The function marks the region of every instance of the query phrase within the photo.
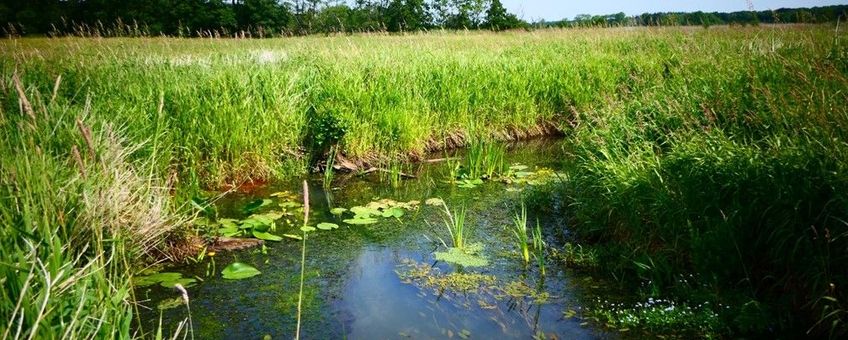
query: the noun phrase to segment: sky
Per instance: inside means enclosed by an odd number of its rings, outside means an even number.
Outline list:
[[[572,19],[579,14],[586,14],[599,15],[623,12],[629,15],[635,15],[647,12],[669,12],[673,11],[688,12],[700,11],[711,12],[727,12],[747,10],[747,0],[605,0],[501,0],[505,7],[510,11],[526,21],[535,21],[541,19],[552,21],[560,20],[564,18]],[[848,0],[838,1],[824,0],[752,0],[755,10],[765,10],[783,8],[812,7],[844,4],[848,4]]]

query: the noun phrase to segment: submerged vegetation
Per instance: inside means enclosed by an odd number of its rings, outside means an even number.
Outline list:
[[[542,272],[562,253],[572,265],[610,274],[648,298],[710,303],[722,324],[696,322],[710,332],[750,336],[777,334],[838,337],[846,335],[848,264],[848,135],[848,44],[844,31],[827,26],[753,28],[574,30],[548,30],[533,32],[314,37],[279,40],[85,39],[28,39],[0,41],[0,280],[2,337],[56,338],[129,337],[133,326],[133,274],[140,272],[144,261],[168,255],[172,238],[195,233],[184,223],[199,191],[299,174],[327,159],[326,186],[334,181],[333,165],[356,169],[369,164],[394,164],[390,181],[399,188],[400,161],[420,159],[424,153],[471,144],[471,156],[454,168],[451,180],[470,190],[487,179],[538,186],[543,197],[531,203],[534,208],[551,198],[556,203],[540,208],[564,217],[575,246],[562,252],[545,249],[539,227],[532,231],[533,248],[521,252],[533,251]],[[573,144],[563,152],[573,165],[567,174],[503,163],[503,147],[490,141],[518,139],[562,132]],[[206,227],[219,234],[278,240],[274,228],[277,215],[267,216],[274,203],[262,199],[246,207],[244,220],[211,219]],[[641,327],[656,329],[688,323],[655,308],[639,311],[624,307],[595,317],[616,328]],[[353,227],[402,217],[409,208],[385,205],[334,211]],[[431,199],[424,204],[444,206],[453,249],[471,249],[463,213],[451,213],[443,201]],[[165,275],[152,282],[188,285],[184,278]],[[699,283],[681,283],[682,273],[695,274]],[[316,224],[322,231],[338,225]],[[524,218],[524,246],[529,246]],[[706,309],[691,312],[712,317]]]

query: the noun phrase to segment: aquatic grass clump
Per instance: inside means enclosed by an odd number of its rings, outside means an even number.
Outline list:
[[[536,227],[533,230],[533,253],[540,271],[541,276],[546,276],[546,260],[545,256],[546,248],[546,244],[543,239],[540,224],[537,219]]]
[[[462,175],[468,179],[493,178],[495,175],[503,173],[505,167],[504,158],[506,150],[504,146],[498,143],[482,141],[482,142],[471,143],[466,156],[464,171]]]
[[[467,230],[465,224],[466,210],[464,206],[452,212],[447,206],[446,203],[442,202],[443,212],[443,224],[448,232],[452,243],[452,247],[463,251],[466,245],[467,235],[466,236]]]
[[[530,248],[530,239],[528,235],[527,222],[527,211],[524,203],[522,200],[521,207],[521,211],[513,216],[513,225],[510,229],[515,237],[515,241],[517,245],[525,265],[529,263],[531,259]]]

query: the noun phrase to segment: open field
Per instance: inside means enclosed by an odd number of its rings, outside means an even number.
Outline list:
[[[187,200],[203,188],[300,175],[325,161],[332,146],[353,163],[416,159],[429,151],[492,138],[506,140],[557,132],[571,140],[574,169],[566,181],[548,190],[568,204],[552,213],[566,215],[580,242],[612,245],[600,256],[606,270],[625,280],[653,282],[647,291],[676,295],[680,273],[695,273],[710,292],[709,300],[739,306],[723,333],[759,335],[784,328],[834,336],[846,333],[848,260],[848,35],[829,26],[766,26],[741,28],[574,29],[500,33],[466,32],[401,35],[366,35],[250,40],[152,38],[0,40],[0,286],[0,334],[39,337],[129,335],[133,313],[130,277],[146,254],[164,245],[165,235],[188,218]]]

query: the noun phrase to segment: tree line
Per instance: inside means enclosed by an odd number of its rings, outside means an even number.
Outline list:
[[[202,36],[208,34],[266,36],[325,33],[386,31],[390,32],[415,31],[438,28],[451,29],[482,29],[503,30],[524,27],[528,24],[506,10],[500,0],[359,0],[351,1],[329,0],[29,0],[0,0],[0,23],[4,23],[4,34],[24,35],[29,34],[63,35],[68,34]]]
[[[628,16],[624,13],[605,15],[592,15],[584,14],[578,15],[573,19],[541,23],[537,25],[545,27],[604,27],[627,26],[701,26],[724,25],[749,25],[787,23],[818,23],[835,22],[840,18],[845,19],[848,12],[848,5],[835,5],[831,6],[804,8],[783,8],[775,10],[757,11],[715,12],[676,12],[646,13],[634,16]]]
[[[608,15],[579,15],[570,20],[528,23],[507,10],[499,0],[192,0],[0,0],[0,32],[4,35],[103,35],[124,36],[147,35],[192,36],[266,36],[369,32],[398,32],[437,29],[482,29],[501,30],[538,27],[580,27],[710,25],[776,23],[812,23],[832,22],[848,13],[848,6],[844,5],[808,8],[780,9],[771,11],[703,12],[684,13],[680,12],[653,13],[631,16],[620,13]]]

